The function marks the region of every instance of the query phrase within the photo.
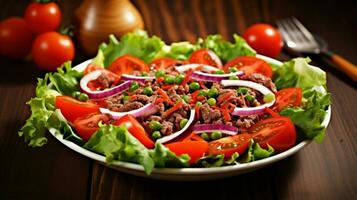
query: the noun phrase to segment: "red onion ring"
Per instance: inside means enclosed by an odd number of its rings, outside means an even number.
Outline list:
[[[166,136],[163,137],[157,140],[156,142],[163,143],[161,144],[167,143],[175,139],[185,132],[190,126],[194,120],[195,114],[195,110],[193,109],[191,109],[190,116],[187,123],[186,124],[182,129],[170,135]]]
[[[194,132],[196,133],[211,132],[218,131],[228,135],[236,135],[239,131],[239,129],[237,127],[223,124],[197,124],[199,125],[194,125],[193,128]]]
[[[203,67],[204,70],[211,71],[215,71],[219,70],[219,69],[210,65],[202,64],[185,64],[187,65],[176,66],[175,68],[178,72],[183,73],[190,69],[194,70],[199,67]]]
[[[233,72],[235,73],[223,74],[211,74],[198,71],[192,73],[191,78],[201,81],[214,82],[219,82],[226,79],[230,79],[228,78],[232,76],[237,76],[239,77],[243,75],[244,73],[243,71]]]
[[[92,90],[88,88],[88,83],[93,80],[95,80],[104,72],[101,70],[96,70],[84,76],[80,81],[80,87],[84,93],[85,92],[90,98],[95,99],[99,99],[109,97],[126,90],[130,87],[131,83],[131,81],[126,81],[123,83],[114,87],[102,90],[103,91],[92,91]]]
[[[263,95],[272,94],[275,96],[273,92],[266,87],[260,84],[251,81],[239,80],[223,80],[222,79],[221,84],[226,87],[231,86],[242,86],[251,88],[256,90],[263,94]],[[259,106],[253,107],[244,108],[240,107],[236,107],[232,113],[232,115],[240,115],[244,116],[249,115],[260,114],[265,113],[265,108],[273,106],[275,102],[275,98],[274,97],[273,101],[265,103],[265,104]]]
[[[110,115],[115,119],[117,119],[127,114],[130,114],[134,116],[135,117],[139,117],[151,115],[157,112],[158,111],[155,105],[151,103],[149,103],[142,107],[137,109],[126,112],[115,112],[105,108],[101,108],[99,109],[101,113],[105,114],[109,114]]]
[[[142,76],[137,76],[126,74],[122,74],[121,79],[121,80],[126,81],[138,81],[142,82],[154,80],[155,78],[156,77]]]

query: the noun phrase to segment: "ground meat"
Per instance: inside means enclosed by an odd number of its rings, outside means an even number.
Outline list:
[[[165,109],[165,107],[163,103],[160,103],[155,105],[158,110],[158,111],[160,114],[164,113]]]
[[[117,110],[123,106],[122,99],[124,95],[122,94],[119,95],[117,95],[107,98],[105,101],[106,106],[107,104],[107,108],[113,111],[119,111]]]
[[[162,118],[160,116],[152,115],[150,116],[149,117],[150,122],[151,121],[155,120],[153,121],[157,121],[161,122],[162,120]]]
[[[126,102],[123,106],[118,109],[118,112],[125,112],[133,110],[140,108],[144,106],[142,103],[136,101],[134,102]]]
[[[204,123],[209,124],[214,122],[215,121],[219,120],[222,116],[220,112],[220,111],[212,109],[209,105],[205,104],[201,107],[200,112],[201,110],[201,115],[203,119]]]
[[[183,94],[187,94],[189,91],[189,87],[190,86],[186,85],[185,86],[179,85],[177,89],[177,93],[181,95]]]
[[[167,92],[167,93],[170,99],[174,102],[176,102],[179,98],[180,100],[180,98],[179,94],[178,96],[174,87],[170,88]]]
[[[108,88],[111,87],[115,80],[115,78],[114,77],[110,77],[105,73],[101,73],[97,79],[98,83],[100,84],[102,89]]]
[[[150,99],[151,98],[146,95],[136,95],[136,100],[144,104],[147,104],[149,101]]]
[[[168,121],[174,124],[176,129],[179,130],[180,128],[180,122],[183,118],[184,120],[184,117],[178,113],[173,113],[170,117]]]
[[[239,127],[247,129],[249,128],[256,123],[259,119],[258,115],[252,115],[248,116],[244,116],[238,117],[240,118],[236,121],[235,125]]]
[[[241,79],[248,80],[258,83],[259,83],[270,89],[273,93],[277,92],[275,85],[270,78],[267,77],[261,74],[255,73],[253,74],[241,77]]]
[[[168,121],[163,121],[162,124],[163,126],[160,131],[163,135],[169,135],[173,133],[173,123],[172,123]]]

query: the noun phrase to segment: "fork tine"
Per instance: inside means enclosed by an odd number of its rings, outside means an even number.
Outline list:
[[[284,20],[288,27],[290,27],[290,31],[293,36],[294,34],[294,38],[295,38],[297,42],[306,43],[308,39],[307,37],[306,39],[300,30],[299,27],[297,27],[293,21],[291,21],[293,20],[289,18],[285,20]]]
[[[286,30],[286,28],[284,24],[283,24],[281,20],[277,20],[277,23],[276,21],[278,28],[282,34],[283,38],[285,39],[286,43],[293,42],[294,42],[292,38],[291,38],[288,30]]]
[[[300,30],[305,37],[311,41],[314,41],[315,43],[315,39],[311,33],[307,29],[297,18],[293,17],[292,16],[292,21]]]

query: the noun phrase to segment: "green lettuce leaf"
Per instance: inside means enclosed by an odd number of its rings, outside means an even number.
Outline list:
[[[316,86],[326,86],[326,73],[322,70],[320,68],[309,65],[310,59],[308,58],[295,58],[285,63],[275,71],[275,78],[274,82],[277,88],[280,89],[291,87],[299,87],[303,89],[310,88]]]
[[[53,74],[49,76],[49,78],[51,82],[57,91],[64,95],[70,95],[74,92],[79,90],[79,84],[78,84],[80,79],[83,75],[83,73],[76,71],[78,70],[73,70],[71,66],[71,62],[67,62],[62,65],[62,67],[58,68],[58,72],[54,73]]]
[[[165,45],[161,50],[155,57],[156,58],[167,57],[179,60],[187,60],[193,51],[197,50],[197,47],[188,42],[180,42],[176,43],[172,43],[171,45]]]
[[[270,156],[274,153],[274,148],[269,145],[268,144],[268,148],[267,150],[260,147],[261,146],[257,143],[255,143],[253,147],[253,155],[255,160],[257,160],[269,157]]]
[[[114,35],[110,35],[108,44],[103,43],[100,47],[100,51],[104,54],[104,60],[103,64],[98,66],[103,66],[107,67],[117,58],[122,55],[129,54],[137,57],[148,63],[153,59],[162,48],[164,46],[164,42],[160,38],[155,36],[149,37],[145,31],[141,30],[137,30],[127,34],[121,37],[120,41],[117,40]]]
[[[188,160],[189,162],[190,158],[187,154],[184,154],[180,156],[176,156],[176,154],[170,151],[170,150],[160,143],[156,143],[155,145],[155,149],[150,150],[150,155],[154,161],[156,167],[188,167],[189,165]]]
[[[146,173],[150,174],[154,166],[154,160],[150,157],[149,150],[142,144],[133,136],[128,132],[126,128],[122,126],[102,125],[94,135],[90,139],[87,143],[85,143],[84,147],[95,152],[100,153],[105,155],[108,163],[110,163],[116,160],[121,161],[125,161],[137,163],[141,164],[143,166]]]
[[[257,53],[248,45],[244,39],[239,36],[235,34],[233,35],[234,41],[234,43],[231,43],[223,39],[224,38],[220,35],[210,35],[208,36],[204,39],[199,39],[196,45],[197,45],[198,48],[207,48],[215,52],[218,56],[223,62],[226,62],[230,60],[239,56],[245,56],[249,55],[253,56]]]

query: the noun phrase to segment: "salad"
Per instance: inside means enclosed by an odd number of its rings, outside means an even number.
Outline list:
[[[310,60],[306,58],[295,58],[278,67],[256,56],[255,52],[239,35],[234,35],[234,43],[227,42],[219,35],[211,35],[204,39],[200,39],[194,44],[183,42],[167,45],[157,36],[150,37],[141,29],[123,36],[119,42],[114,36],[110,36],[109,43],[101,45],[97,55],[83,71],[72,67],[70,62],[66,63],[54,73],[47,73],[44,78],[39,78],[35,97],[28,102],[33,112],[19,133],[31,147],[40,147],[46,143],[45,133],[50,129],[63,136],[63,138],[91,151],[105,155],[108,163],[119,160],[141,164],[149,175],[154,167],[216,167],[251,162],[271,156],[287,150],[303,140],[312,139],[321,142],[325,135],[325,128],[322,124],[330,102],[330,95],[327,91],[325,72],[308,64]]]

